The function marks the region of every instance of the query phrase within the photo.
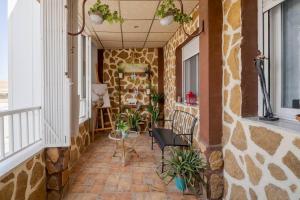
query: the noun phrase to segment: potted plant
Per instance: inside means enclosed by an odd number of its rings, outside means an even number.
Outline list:
[[[174,1],[175,0],[163,0],[158,9],[157,8],[156,17],[157,15],[160,19],[160,24],[164,26],[171,24],[174,20],[175,21],[181,24],[188,22],[189,22],[193,19],[190,16],[184,13],[182,13],[180,9],[176,8]]]
[[[111,12],[108,5],[106,4],[101,3],[101,1],[100,0],[96,0],[98,1],[90,8],[88,13],[91,19],[94,23],[101,24],[106,20],[107,21],[110,23],[115,23],[119,22],[121,23],[124,21],[120,16],[117,11]]]
[[[146,94],[149,95],[151,94],[151,88],[152,87],[148,86],[146,88]]]
[[[117,123],[117,130],[120,131],[123,137],[127,137],[128,136],[127,129],[128,131],[128,126],[127,122],[123,121],[124,120],[119,120]]]
[[[156,106],[158,103],[163,102],[164,98],[164,95],[156,92],[156,91],[153,90],[151,96],[151,100],[154,106]]]
[[[149,66],[145,71],[146,77],[147,78],[149,78],[151,75],[151,71]]]
[[[151,117],[151,126],[156,126],[156,124],[158,120],[160,113],[159,107],[157,106],[150,105],[147,107],[147,111],[150,113]]]
[[[129,108],[126,112],[126,115],[129,127],[130,127],[130,130],[135,131],[139,131],[140,128],[139,125],[142,119],[140,113],[139,109],[134,110],[130,109]]]
[[[200,155],[200,153],[191,148],[188,149],[174,148],[172,149],[171,158],[168,160],[166,160],[166,171],[162,174],[164,179],[170,179],[169,184],[174,178],[177,189],[183,192],[187,189],[187,187],[191,188],[195,187],[196,183],[200,183],[205,184],[205,182],[201,175],[206,168],[206,163],[204,159]]]
[[[124,74],[124,68],[120,67],[117,68],[119,78],[122,79]]]

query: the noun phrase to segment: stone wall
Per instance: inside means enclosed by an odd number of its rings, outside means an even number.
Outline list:
[[[151,78],[151,85],[156,91],[158,87],[158,50],[152,48],[144,49],[131,49],[109,50],[104,50],[104,65],[103,69],[104,83],[107,84],[111,102],[112,108],[113,113],[117,113],[119,105],[119,94],[117,89],[118,83],[118,78],[117,67],[122,63],[130,63],[147,64],[151,66],[152,77]],[[124,104],[128,98],[132,98],[132,92],[126,91],[124,89],[132,89],[137,86],[140,89],[145,89],[148,85],[146,76],[142,76],[138,75],[137,83],[133,83],[130,80],[130,76],[126,75],[121,81],[121,86],[123,90],[121,96],[121,100]],[[149,97],[146,92],[142,91],[138,94],[137,98],[140,103],[146,105],[149,103]]]
[[[90,122],[89,120],[79,125],[79,133],[71,138],[70,157],[70,162],[69,164],[71,169],[75,164],[80,157],[81,155],[86,149],[90,144],[92,140],[90,133],[89,135],[90,127]]]
[[[241,45],[243,41],[241,34],[242,21],[241,14],[241,0],[223,0],[223,99],[223,143],[225,188],[224,193],[224,199],[282,199],[299,199],[300,193],[300,138],[299,133],[294,133],[290,131],[250,119],[241,118],[241,107],[242,103],[241,90],[241,73],[243,66],[241,60]]]
[[[0,183],[0,200],[42,200],[46,198],[46,186],[45,182],[46,178],[45,167],[44,151],[41,151],[14,169],[5,176],[1,178]]]
[[[167,43],[164,48],[164,81],[165,101],[164,114],[166,119],[169,119],[170,115],[174,109],[183,110],[187,112],[191,113],[199,118],[199,111],[198,106],[187,106],[176,102],[176,83],[175,85],[176,77],[176,54],[175,52],[177,47],[181,45],[187,38],[187,37],[184,33],[182,28],[179,28],[172,38]],[[185,25],[187,32],[191,34],[191,33],[195,32],[198,27],[199,29],[199,24],[198,7],[196,7],[192,13],[193,21]],[[195,133],[199,132],[198,131],[198,124],[195,129]],[[197,136],[198,134],[193,135]]]
[[[78,134],[71,137],[71,147],[46,148],[45,153],[46,158],[47,180],[47,199],[52,200],[61,199],[66,192],[68,188],[70,177],[70,173],[72,169],[75,165],[79,159],[81,155],[86,149],[90,145],[91,139],[89,132],[89,119],[81,124],[79,126]]]

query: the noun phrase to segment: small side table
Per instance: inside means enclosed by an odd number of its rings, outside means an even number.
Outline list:
[[[116,131],[113,131],[115,132],[111,132],[108,137],[112,140],[115,141],[115,149],[113,153],[113,157],[116,157],[117,152],[121,145],[121,157],[123,166],[126,166],[126,156],[130,153],[132,152],[137,155],[138,158],[139,156],[137,152],[134,147],[135,147],[136,140],[140,134],[138,133],[140,132],[133,131],[129,131],[127,136],[125,138],[120,132]],[[132,144],[128,144],[130,140],[134,140]],[[126,145],[126,141],[128,142]]]

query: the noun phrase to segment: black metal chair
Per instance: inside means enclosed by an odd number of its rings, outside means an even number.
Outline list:
[[[177,110],[175,110],[172,116],[172,120],[162,120],[165,122],[171,122],[171,127],[170,129],[166,128],[154,127],[152,129],[152,151],[153,149],[154,139],[159,146],[162,152],[162,174],[164,171],[164,151],[165,147],[173,146],[182,147],[188,147],[192,145],[193,141],[193,134],[196,122],[197,122],[197,118],[195,117],[191,114],[183,111]]]

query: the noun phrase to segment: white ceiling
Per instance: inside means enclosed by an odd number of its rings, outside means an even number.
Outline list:
[[[105,22],[101,25],[96,25],[91,22],[87,13],[89,9],[97,0],[88,0],[86,4],[86,25],[85,32],[92,36],[93,40],[97,42],[100,48],[108,49],[123,48],[144,48],[163,47],[176,31],[179,27],[178,23],[173,23],[168,26],[161,26],[155,14],[156,11],[161,1],[159,0],[102,0],[102,2],[110,6],[111,11],[117,10],[125,20],[123,24],[116,23],[112,24]],[[184,8],[184,12],[189,13],[196,7],[199,1],[197,0],[183,0]],[[79,16],[82,18],[81,8],[82,0],[79,0]],[[176,2],[178,9],[179,7],[179,2]]]

